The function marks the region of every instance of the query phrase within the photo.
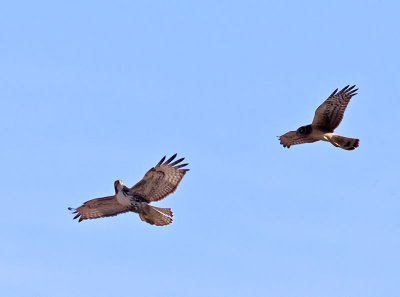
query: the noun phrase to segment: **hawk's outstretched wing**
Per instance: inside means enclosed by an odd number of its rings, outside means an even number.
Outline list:
[[[309,136],[305,136],[297,135],[296,131],[291,131],[279,137],[280,141],[281,144],[285,147],[290,148],[291,145],[294,145],[306,143],[312,143],[317,141],[319,141]]]
[[[130,208],[127,206],[121,205],[117,200],[115,196],[107,196],[109,197],[98,198],[85,202],[83,205],[75,209],[73,208],[68,208],[74,212],[72,213],[77,213],[74,219],[79,218],[79,222],[86,219],[94,219],[103,217],[116,216],[116,215],[130,211]]]
[[[134,195],[138,195],[145,199],[148,202],[161,200],[176,190],[183,177],[189,169],[179,169],[185,167],[188,163],[177,165],[185,159],[183,158],[179,159],[172,163],[171,163],[175,158],[177,154],[175,154],[164,163],[163,163],[166,157],[164,156],[157,165],[149,170],[145,175],[142,180],[135,185],[131,189],[131,193]]]
[[[354,93],[359,89],[354,89],[355,85],[349,87],[349,85],[344,88],[341,91],[337,92],[338,88],[317,108],[314,119],[312,125],[317,127],[328,132],[333,132],[339,125],[343,118],[344,113],[351,98],[358,93]]]

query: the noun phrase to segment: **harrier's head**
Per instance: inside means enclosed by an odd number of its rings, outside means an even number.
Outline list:
[[[303,126],[297,129],[296,134],[299,136],[304,136],[310,134],[312,130],[312,126],[310,125],[305,125],[307,126]]]
[[[114,183],[115,192],[116,194],[121,190],[123,189],[124,185],[125,184],[121,181],[123,180],[116,180]]]

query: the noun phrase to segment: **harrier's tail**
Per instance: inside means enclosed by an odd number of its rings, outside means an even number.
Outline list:
[[[343,137],[343,136],[336,135],[332,135],[329,140],[334,146],[339,147],[346,150],[353,150],[359,146],[359,139]]]
[[[173,213],[170,208],[160,208],[148,205],[146,207],[142,208],[140,212],[139,213],[141,220],[153,225],[159,226],[163,226],[171,224],[173,221],[171,217],[173,217]]]

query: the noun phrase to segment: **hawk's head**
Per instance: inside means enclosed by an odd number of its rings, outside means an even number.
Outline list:
[[[124,185],[125,184],[121,181],[123,180],[116,180],[114,183],[115,192],[116,194],[121,190],[123,189]]]
[[[312,130],[312,126],[310,125],[305,125],[307,126],[303,126],[297,129],[296,134],[299,136],[304,136],[310,134]]]

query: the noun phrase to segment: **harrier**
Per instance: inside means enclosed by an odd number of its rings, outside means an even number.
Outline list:
[[[157,165],[149,170],[145,175],[142,180],[131,188],[126,187],[121,180],[114,181],[115,195],[91,200],[87,201],[81,206],[75,209],[69,208],[76,215],[74,219],[79,218],[79,222],[88,219],[93,219],[112,216],[127,212],[134,212],[139,214],[141,220],[153,225],[160,226],[168,225],[172,223],[173,213],[170,208],[160,208],[149,205],[151,202],[160,201],[176,190],[183,177],[189,169],[181,169],[189,164],[180,164],[185,158],[179,159],[171,163],[175,159],[176,153],[166,161],[165,155]]]
[[[291,131],[279,137],[280,142],[283,146],[288,148],[292,145],[307,143],[312,143],[320,140],[324,141],[328,141],[335,146],[347,150],[353,150],[359,146],[359,139],[343,137],[333,133],[342,121],[344,113],[349,102],[353,96],[358,95],[355,92],[359,89],[354,89],[355,85],[351,86],[348,85],[340,91],[337,88],[317,109],[312,124],[300,127],[295,131]]]

